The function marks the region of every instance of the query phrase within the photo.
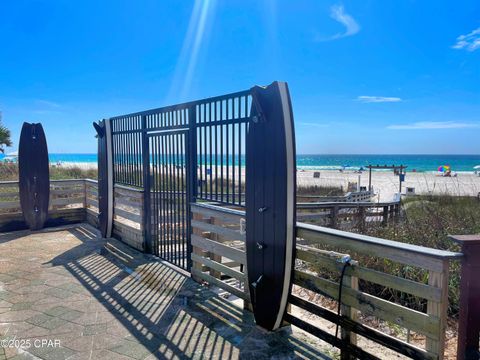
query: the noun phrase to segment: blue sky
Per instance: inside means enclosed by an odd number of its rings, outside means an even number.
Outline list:
[[[480,4],[478,0],[462,1],[462,5],[452,1],[260,1],[238,0],[196,1],[26,1],[18,0],[0,2],[0,107],[5,125],[11,128],[15,144],[23,121],[43,122],[51,152],[95,152],[96,148],[92,121],[105,117],[246,89],[256,84],[265,85],[277,79],[289,82],[294,108],[298,153],[436,153],[480,154]]]

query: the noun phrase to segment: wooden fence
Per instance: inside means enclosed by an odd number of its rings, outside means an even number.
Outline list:
[[[448,268],[451,260],[460,258],[462,254],[428,248],[355,234],[306,224],[297,224],[297,260],[293,278],[293,284],[311,294],[317,294],[338,301],[339,295],[339,275],[343,268],[344,253],[348,252],[351,257],[350,266],[346,266],[341,299],[342,308],[340,316],[324,307],[318,302],[308,301],[319,297],[299,296],[303,291],[293,291],[289,303],[310,313],[338,324],[342,327],[342,343],[330,334],[312,325],[290,311],[286,316],[287,321],[341,348],[344,354],[374,358],[374,354],[369,354],[356,345],[356,334],[410,357],[425,359],[443,359],[448,302]],[[425,312],[378,295],[387,294],[392,291],[421,299],[426,302]],[[361,319],[383,321],[398,328],[400,333],[407,334],[405,339],[393,337],[369,327]],[[402,276],[386,272],[385,269],[396,269],[396,264],[400,265]],[[416,273],[414,269],[424,272],[424,276],[409,277],[409,273]],[[411,344],[410,339],[414,335],[424,340]],[[384,266],[375,266],[376,261]],[[375,289],[375,295],[371,294],[371,289]]]
[[[244,307],[250,308],[250,297],[247,282],[247,274],[245,244],[245,234],[241,227],[244,221],[244,211],[235,210],[206,204],[192,204],[191,209],[193,216],[191,241],[193,250],[191,255],[193,264],[191,272],[194,279],[200,282],[206,282],[216,286],[244,300]]]
[[[356,191],[354,192],[349,192],[342,196],[329,196],[311,195],[307,195],[297,194],[297,200],[309,202],[365,202],[370,200],[375,194],[371,191]]]
[[[72,180],[50,180],[50,197],[49,214],[46,226],[55,226],[86,221],[95,226],[98,226],[98,185],[96,180],[86,179]],[[114,236],[139,250],[143,250],[143,231],[142,227],[143,197],[143,191],[133,188],[120,185],[115,185],[114,217],[113,232]],[[17,181],[0,182],[0,231],[10,231],[28,228],[24,222],[20,205],[18,183]]]
[[[85,219],[85,180],[52,180],[50,183],[50,192],[49,215],[46,225],[52,226],[80,222]],[[23,219],[20,203],[18,181],[2,181],[0,184],[0,232],[24,229],[28,228]]]
[[[357,345],[357,335],[386,347],[394,352],[418,359],[443,359],[448,301],[448,272],[450,261],[460,258],[462,254],[428,248],[382,239],[375,238],[307,224],[297,223],[297,243],[295,267],[293,275],[293,288],[289,300],[289,307],[284,320],[342,349],[342,358],[353,356],[361,358],[376,358],[374,354],[370,354]],[[192,274],[195,280],[217,286],[228,292],[248,301],[244,244],[245,238],[241,230],[244,212],[207,204],[192,204],[193,219],[192,224],[193,265]],[[411,308],[405,303],[378,295],[391,291],[425,300],[425,311]],[[341,301],[341,315],[323,306],[322,299],[338,302],[340,285],[339,280],[343,267],[342,261],[350,257],[350,266],[346,267],[343,281]],[[312,318],[318,317],[341,326],[341,339],[315,325]],[[374,322],[384,321],[386,326],[400,330],[398,336],[386,335],[368,325]],[[421,281],[408,275],[414,269],[424,273]],[[395,263],[402,268],[401,274],[385,272],[384,269],[395,268]],[[375,262],[367,259],[376,259],[387,266],[376,267]]]
[[[321,226],[325,226],[344,230],[363,229],[367,224],[378,223],[385,224],[396,219],[400,216],[400,202],[373,203],[369,202],[334,202],[308,203],[297,203],[297,220],[310,223]]]

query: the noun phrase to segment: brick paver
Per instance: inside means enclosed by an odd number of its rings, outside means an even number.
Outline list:
[[[126,359],[185,358],[199,359],[252,358],[256,359],[279,358],[322,358],[322,354],[287,329],[274,333],[268,333],[255,326],[252,314],[237,307],[230,302],[196,283],[183,274],[156,260],[138,253],[130,267],[104,250],[105,240],[98,238],[97,231],[88,225],[81,225],[52,229],[33,233],[26,231],[0,235],[0,342],[0,359]]]

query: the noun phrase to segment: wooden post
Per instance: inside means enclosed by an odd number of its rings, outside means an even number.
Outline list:
[[[333,206],[331,209],[331,215],[330,213],[331,221],[331,228],[336,228],[337,226],[337,222],[338,206]]]
[[[341,314],[344,316],[349,318],[354,321],[358,321],[358,311],[350,306],[342,305],[341,308]],[[353,345],[357,345],[357,334],[353,333],[342,328],[341,331],[341,335],[342,341],[347,342]],[[358,290],[358,277],[345,276],[344,279],[343,286],[347,288],[352,288],[350,289]],[[352,360],[356,358],[347,352],[342,349],[341,352],[341,360]]]
[[[192,252],[198,256],[202,256],[203,252],[201,248],[194,246],[192,246]],[[203,268],[202,264],[201,264],[197,262],[192,262],[192,268],[197,270],[201,272]],[[202,283],[202,279],[197,277],[193,272],[192,275],[192,279],[199,283]],[[192,228],[192,233],[198,235],[202,236],[202,231],[194,228]],[[202,216],[201,215],[197,213],[193,213],[193,219],[196,220],[201,220]]]
[[[382,222],[385,226],[388,222],[388,217],[389,213],[388,210],[388,206],[384,206],[383,209],[383,217]]]
[[[359,222],[360,220],[359,227],[361,232],[363,232],[365,230],[366,220],[366,208],[362,206],[360,206],[359,209]]]
[[[458,331],[457,359],[478,359],[479,347],[480,321],[480,283],[478,276],[480,273],[480,235],[459,235],[450,237],[455,241],[461,245],[463,255],[461,271],[460,296],[460,311]]]
[[[216,254],[212,252],[210,252],[209,256],[211,260],[221,263],[222,261],[222,256]],[[221,272],[211,268],[210,271],[210,275],[220,280],[221,280]],[[220,237],[219,235],[214,233],[210,233],[210,236],[207,237],[217,242],[222,242],[220,241]],[[220,226],[221,222],[217,221],[214,217],[211,217],[209,222],[212,224],[216,224]]]
[[[443,260],[442,272],[430,271],[429,276],[428,284],[441,289],[441,296],[440,301],[435,301],[429,300],[427,303],[427,314],[438,317],[440,320],[438,339],[432,339],[428,337],[426,339],[426,350],[433,353],[437,354],[439,360],[444,359],[445,341],[445,335],[448,304],[448,278],[449,260]]]

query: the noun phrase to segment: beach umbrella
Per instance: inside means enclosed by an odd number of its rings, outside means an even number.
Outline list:
[[[477,166],[472,167],[477,170],[480,169],[480,165],[475,165]]]
[[[448,165],[441,165],[443,166],[439,166],[438,169],[439,172],[446,172],[450,170],[450,166]]]

